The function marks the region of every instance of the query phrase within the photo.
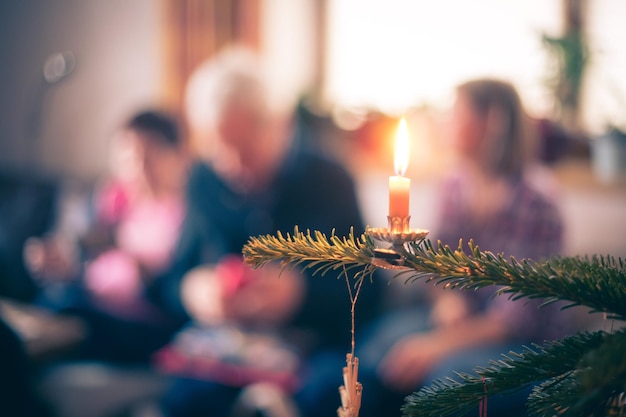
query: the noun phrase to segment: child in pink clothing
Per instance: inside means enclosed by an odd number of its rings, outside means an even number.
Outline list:
[[[88,355],[106,359],[123,360],[148,359],[151,352],[167,341],[177,326],[176,320],[170,319],[159,306],[159,302],[151,296],[151,286],[158,277],[168,271],[185,211],[183,196],[187,172],[187,156],[180,138],[176,121],[165,114],[150,111],[140,113],[130,119],[114,140],[111,177],[96,190],[94,201],[95,219],[91,228],[81,240],[83,262],[81,279],[73,283],[79,287],[78,296],[69,310],[84,318],[90,328],[86,351]],[[42,265],[42,272],[46,271],[46,265]]]
[[[184,207],[178,195],[164,196],[159,199],[139,193],[120,183],[107,184],[101,195],[99,201],[101,210],[106,211],[109,204],[116,206],[116,212],[100,217],[106,221],[113,230],[114,245],[107,249],[87,264],[85,274],[85,285],[100,302],[117,304],[131,302],[135,303],[144,285],[149,285],[153,278],[166,270],[170,263],[171,256],[177,240],[180,226],[184,213]]]

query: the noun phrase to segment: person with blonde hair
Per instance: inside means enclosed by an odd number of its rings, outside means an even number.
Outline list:
[[[296,270],[280,272],[276,264],[254,271],[243,264],[240,252],[251,236],[294,232],[294,227],[344,235],[364,232],[353,180],[346,170],[334,161],[304,148],[294,136],[290,118],[275,102],[258,56],[245,48],[228,48],[201,64],[190,78],[187,91],[187,115],[198,158],[191,170],[187,194],[187,214],[173,272],[162,287],[173,308],[191,319],[190,324],[174,341],[170,350],[165,350],[165,366],[175,354],[177,362],[189,365],[163,400],[166,416],[187,417],[199,415],[228,416],[237,406],[255,384],[271,382],[286,401],[303,416],[316,416],[334,413],[339,404],[338,389],[350,335],[349,298],[346,288],[333,280],[314,278]],[[228,364],[237,361],[239,373],[224,371],[224,367],[199,375],[190,354],[211,342],[234,343],[239,347],[231,349]],[[277,367],[287,366],[292,383],[275,381],[273,369],[265,370],[265,377],[246,373],[255,363],[249,363],[248,349],[254,351],[258,333],[265,336],[262,352],[281,352]],[[362,323],[376,313],[376,290],[364,287],[360,300]],[[207,350],[215,355],[217,348]]]

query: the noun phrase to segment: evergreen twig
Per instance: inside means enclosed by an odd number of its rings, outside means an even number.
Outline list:
[[[555,257],[543,262],[538,262],[528,259],[518,260],[513,257],[506,259],[504,255],[481,250],[471,241],[467,244],[471,254],[464,253],[461,240],[456,250],[440,244],[435,249],[428,240],[422,244],[414,243],[409,244],[406,254],[406,265],[418,273],[408,272],[408,282],[430,273],[429,280],[434,279],[438,284],[443,283],[446,288],[458,288],[471,290],[493,285],[502,286],[497,290],[497,294],[509,294],[512,299],[518,299],[523,297],[544,299],[544,305],[561,300],[569,302],[564,308],[580,305],[590,307],[593,312],[607,312],[610,318],[626,320],[626,264],[621,258],[617,259],[609,256],[577,257]]]
[[[261,267],[267,263],[279,260],[284,268],[291,268],[299,266],[305,269],[311,270],[313,274],[325,275],[331,271],[341,272],[343,268],[347,270],[360,269],[354,276],[359,280],[371,274],[377,268],[370,264],[374,251],[374,247],[365,235],[358,237],[351,231],[348,237],[340,237],[334,234],[329,237],[318,231],[302,233],[296,227],[293,234],[284,235],[279,231],[276,236],[268,235],[251,238],[243,249],[244,258],[246,263],[255,268]]]
[[[590,307],[592,311],[608,313],[610,319],[626,320],[626,263],[620,258],[594,256],[590,258],[568,257],[558,257],[542,262],[525,259],[519,261],[512,257],[506,259],[504,255],[480,250],[471,240],[468,245],[470,253],[464,253],[461,241],[456,251],[439,243],[436,247],[428,240],[418,242],[407,244],[403,253],[407,269],[400,273],[409,282],[422,278],[452,288],[471,290],[493,285],[500,286],[496,293],[507,294],[513,299],[526,298],[543,298],[547,304],[560,300],[570,302],[564,308],[580,305]],[[301,266],[321,275],[344,267],[348,269],[363,268],[359,278],[372,273],[377,268],[371,262],[375,247],[373,242],[366,234],[357,238],[352,232],[348,237],[341,238],[333,234],[329,237],[319,232],[301,232],[296,228],[293,234],[273,236],[269,235],[251,238],[243,250],[246,262],[253,267],[259,267],[270,261],[280,260],[284,267]]]
[[[457,374],[457,379],[439,380],[408,397],[403,409],[406,416],[421,416],[464,415],[478,405],[483,395],[505,394],[535,384],[529,399],[529,412],[536,416],[551,415],[587,417],[591,415],[624,415],[624,396],[626,386],[626,330],[611,332],[583,333],[541,346],[525,347],[522,353],[511,353],[483,368],[477,368],[474,374]],[[472,290],[489,286],[498,286],[495,294],[506,294],[513,300],[524,298],[544,300],[543,306],[557,301],[569,302],[564,308],[580,305],[589,307],[592,312],[605,312],[607,319],[626,320],[626,263],[620,258],[599,256],[585,257],[557,257],[541,262],[528,259],[519,260],[480,250],[471,240],[465,253],[461,240],[456,250],[438,243],[435,247],[428,239],[407,244],[400,250],[406,269],[399,273],[408,282],[423,279],[452,288]],[[352,233],[345,239],[333,234],[329,237],[319,232],[301,232],[296,228],[293,234],[255,237],[243,249],[246,262],[253,267],[259,267],[271,261],[281,261],[284,268],[302,267],[320,275],[343,268],[347,270],[360,268],[355,276],[359,283],[378,268],[372,262],[376,247],[372,239],[366,234],[357,237]]]
[[[589,396],[589,404],[594,404],[595,394],[593,388],[585,388],[583,381],[590,368],[582,363],[589,351],[610,350],[614,355],[623,354],[624,344],[612,343],[610,349],[606,349],[606,341],[616,336],[600,331],[593,333],[583,333],[541,346],[524,347],[521,353],[511,352],[498,361],[492,360],[489,367],[477,367],[474,374],[458,373],[456,378],[437,380],[429,387],[425,387],[408,397],[402,410],[408,416],[434,417],[443,415],[462,416],[473,410],[478,404],[485,391],[489,396],[514,392],[538,383],[529,399],[529,413],[537,416],[561,414],[564,410],[563,404],[573,404],[572,400],[587,403],[582,400]],[[568,415],[587,416],[591,413],[580,412],[580,406],[570,409]],[[620,392],[605,381],[619,381],[619,376],[604,379],[604,385],[609,385],[611,393]],[[620,332],[623,338],[626,333]],[[610,400],[611,395],[605,397]]]

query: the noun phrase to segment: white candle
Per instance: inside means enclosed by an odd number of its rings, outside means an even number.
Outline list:
[[[409,216],[410,196],[410,179],[404,176],[406,170],[408,165],[409,157],[409,139],[407,126],[404,118],[402,118],[399,125],[396,137],[394,157],[394,166],[396,175],[389,177],[389,217],[405,218]]]

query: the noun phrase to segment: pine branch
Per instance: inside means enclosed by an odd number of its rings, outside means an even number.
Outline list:
[[[581,305],[589,307],[595,312],[604,312],[618,320],[626,320],[626,264],[619,258],[595,256],[591,258],[565,257],[539,262],[526,259],[519,261],[512,257],[507,260],[503,255],[481,250],[470,241],[468,245],[469,253],[464,253],[461,242],[456,250],[439,244],[435,249],[429,240],[408,244],[402,252],[407,270],[400,273],[409,282],[422,278],[450,288],[474,289],[494,285],[501,286],[496,292],[508,294],[512,299],[527,298],[543,298],[546,304],[561,300],[569,302],[566,307]],[[334,270],[362,268],[359,278],[371,273],[378,267],[371,263],[375,248],[374,243],[366,234],[356,238],[352,232],[347,238],[341,238],[333,234],[329,237],[319,232],[299,232],[297,227],[293,234],[273,236],[269,235],[251,238],[243,250],[246,262],[253,267],[259,267],[268,262],[279,260],[285,268],[300,266],[322,275]]]
[[[507,394],[543,381],[561,377],[574,371],[581,359],[589,349],[594,349],[601,345],[606,334],[602,332],[581,334],[540,346],[525,347],[521,353],[511,352],[498,361],[491,361],[490,366],[475,368],[475,374],[459,373],[456,379],[450,378],[437,380],[429,387],[425,387],[408,397],[402,409],[405,416],[462,416],[473,410],[485,395]]]
[[[553,383],[549,381],[534,388],[529,398],[529,411],[531,415],[542,416],[546,415],[573,416],[601,416],[618,415],[619,409],[624,409],[624,395],[626,388],[626,330],[622,330],[612,334],[604,334],[602,343],[596,348],[590,346],[589,350],[577,365],[576,370],[560,380]]]
[[[463,251],[461,242],[456,250],[439,244],[436,250],[428,240],[423,243],[410,243],[406,255],[406,265],[418,272],[409,274],[407,281],[415,280],[429,272],[438,284],[442,283],[448,288],[475,289],[493,285],[504,286],[496,290],[498,294],[508,293],[512,299],[518,299],[523,297],[544,299],[544,305],[561,300],[570,302],[565,308],[581,305],[589,307],[595,312],[608,312],[613,319],[626,320],[626,265],[620,257],[617,261],[611,257],[594,256],[590,258],[568,257],[556,257],[544,262],[538,262],[528,259],[519,261],[512,257],[507,260],[503,255],[481,250],[470,241],[468,245],[470,255]]]
[[[572,371],[561,376],[554,378],[535,386],[528,399],[528,413],[532,416],[540,416],[561,415],[568,412],[570,405],[578,402],[580,389],[579,382],[576,376],[577,371]]]
[[[464,415],[476,406],[485,395],[503,394],[545,381],[535,387],[529,399],[529,409],[535,415],[555,415],[587,417],[591,415],[623,415],[623,396],[626,389],[626,333],[619,331],[612,334],[602,332],[578,335],[545,345],[526,348],[520,354],[512,353],[498,361],[492,361],[488,368],[476,368],[476,375],[457,374],[458,379],[439,380],[409,397],[403,408],[405,415],[416,416]],[[610,319],[626,320],[626,263],[620,258],[594,256],[590,258],[560,257],[541,262],[526,259],[519,261],[514,258],[481,250],[470,241],[468,245],[469,253],[464,252],[461,241],[456,251],[439,243],[436,248],[427,240],[407,244],[399,250],[407,269],[399,273],[410,283],[421,278],[452,288],[472,290],[493,285],[499,287],[495,293],[504,294],[515,300],[522,298],[543,299],[545,305],[559,300],[569,302],[568,307],[579,305],[590,307],[592,311],[608,313]],[[376,247],[369,235],[356,236],[352,233],[346,238],[314,232],[301,233],[296,228],[293,235],[262,236],[251,239],[243,250],[246,262],[255,268],[272,261],[281,261],[283,268],[301,267],[323,275],[331,271],[359,268],[356,278],[361,280],[379,268],[372,261]]]
[[[571,407],[572,415],[611,415],[615,408],[614,401],[626,392],[626,330],[622,330],[606,336],[606,341],[599,348],[588,353],[581,363],[582,370],[579,376],[581,390],[578,401]],[[622,398],[622,411],[624,399]]]
[[[246,263],[254,268],[258,268],[272,261],[280,261],[283,268],[291,268],[299,266],[305,269],[312,270],[313,274],[325,275],[331,271],[343,272],[343,268],[350,270],[358,268],[357,279],[361,279],[374,271],[376,267],[370,264],[375,249],[365,235],[356,238],[352,230],[348,237],[339,237],[333,233],[330,237],[318,231],[302,233],[296,227],[293,234],[284,235],[279,231],[276,236],[268,235],[251,238],[243,249],[244,258]]]

